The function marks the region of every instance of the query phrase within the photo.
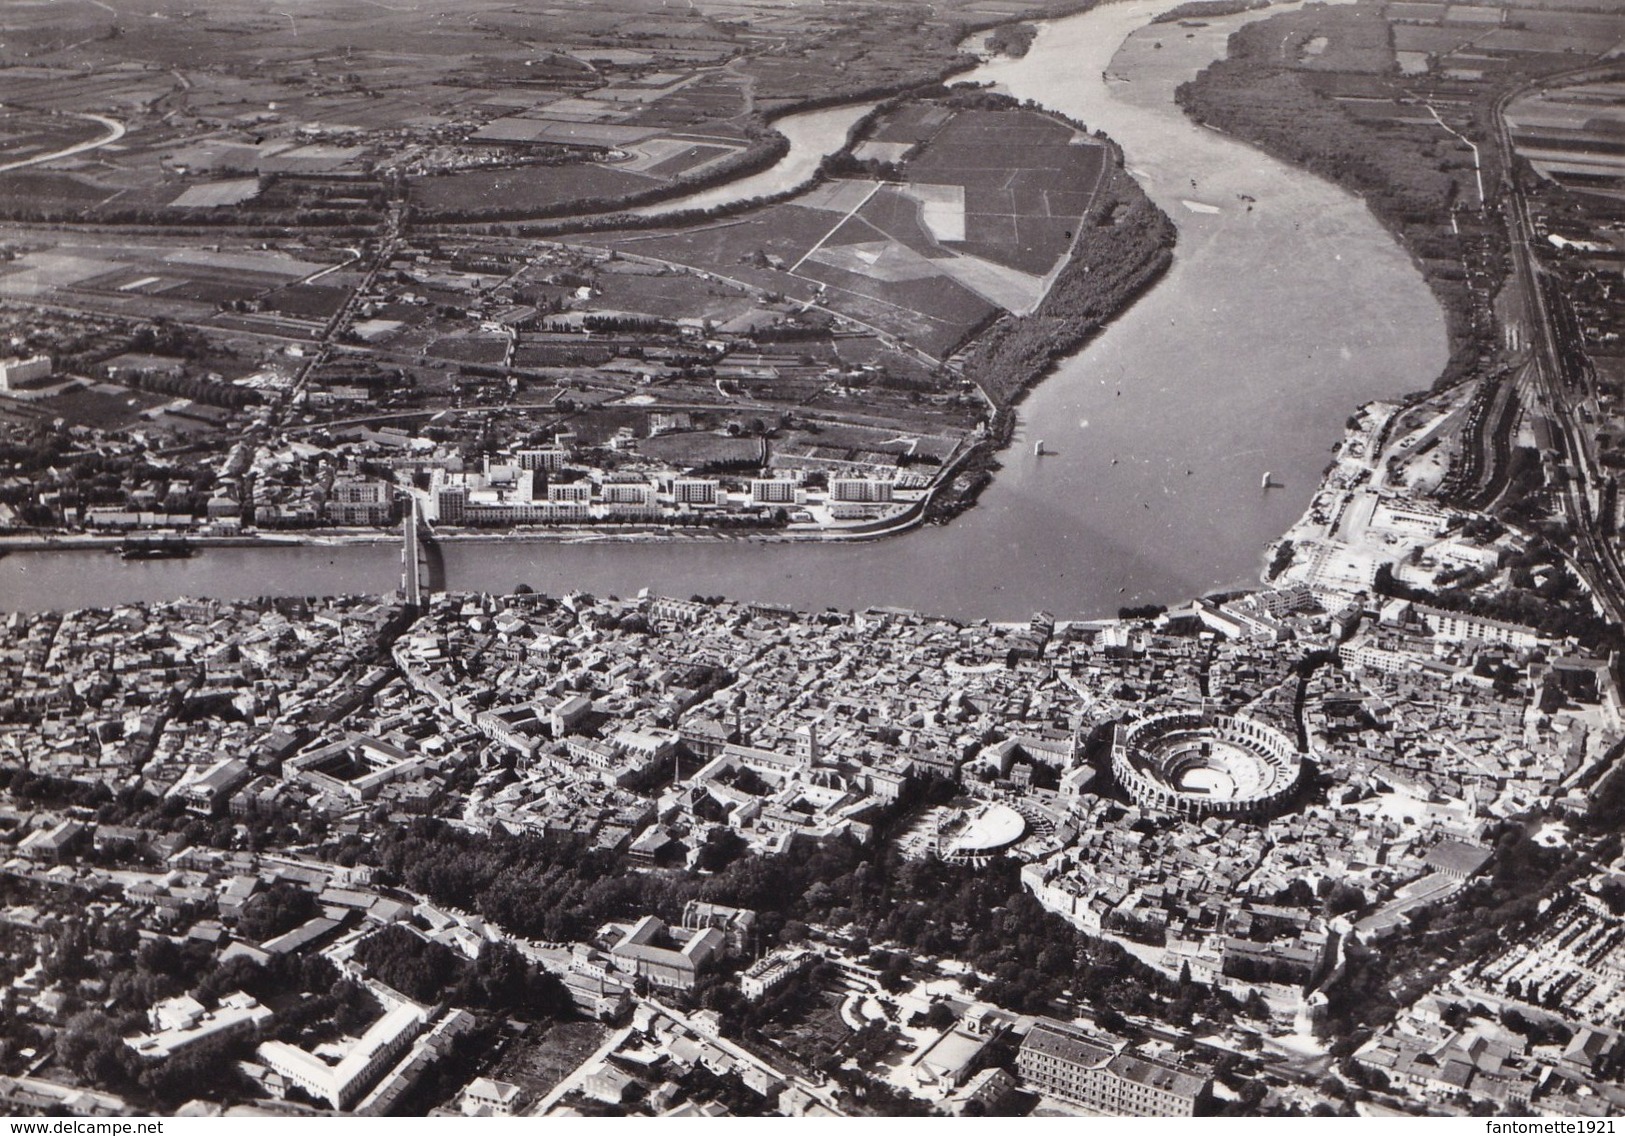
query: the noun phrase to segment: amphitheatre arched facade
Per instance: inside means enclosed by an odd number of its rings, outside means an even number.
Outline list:
[[[1181,710],[1152,715],[1117,727],[1111,748],[1112,777],[1140,805],[1192,816],[1260,817],[1280,811],[1293,799],[1304,774],[1304,759],[1291,736],[1250,716]]]

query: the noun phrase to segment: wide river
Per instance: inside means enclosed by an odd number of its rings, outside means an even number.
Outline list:
[[[1414,266],[1354,196],[1188,121],[1172,100],[1175,87],[1223,52],[1225,37],[1249,15],[1214,21],[1204,29],[1146,23],[1172,0],[1136,0],[1047,24],[1027,57],[989,62],[976,75],[1104,130],[1123,146],[1130,169],[1180,227],[1175,265],[1157,287],[1026,398],[1015,444],[977,506],[950,524],[872,543],[845,545],[734,542],[465,544],[443,549],[448,588],[507,591],[524,582],[544,592],[719,594],[813,608],[894,605],[964,618],[1018,619],[1044,608],[1063,618],[1110,615],[1127,603],[1177,603],[1214,589],[1256,583],[1262,550],[1305,509],[1349,413],[1362,401],[1426,388],[1444,364],[1446,344],[1441,312]],[[327,594],[392,590],[398,582],[399,553],[386,545],[212,550],[190,560],[129,563],[103,553],[17,553],[0,560],[0,606],[24,611],[198,595]],[[1038,437],[1054,454],[1031,456]],[[1259,488],[1266,470],[1281,488]]]

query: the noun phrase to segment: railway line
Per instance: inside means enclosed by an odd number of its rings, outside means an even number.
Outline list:
[[[1573,562],[1603,615],[1615,623],[1625,619],[1625,575],[1616,546],[1602,534],[1599,520],[1594,514],[1591,489],[1606,483],[1592,450],[1588,428],[1580,414],[1580,404],[1588,393],[1583,352],[1571,314],[1553,310],[1555,298],[1534,251],[1536,229],[1528,199],[1514,171],[1506,177],[1504,202],[1513,269],[1513,281],[1526,316],[1521,322],[1529,333],[1528,375],[1533,396],[1531,409],[1544,409],[1551,421],[1560,453],[1543,454],[1555,479],[1565,515],[1574,534]],[[1504,169],[1512,172],[1516,155],[1505,111],[1511,101],[1537,84],[1526,84],[1503,94],[1495,103],[1493,116],[1496,142],[1502,151]],[[1601,68],[1593,66],[1539,80],[1541,86],[1619,73],[1618,65]]]

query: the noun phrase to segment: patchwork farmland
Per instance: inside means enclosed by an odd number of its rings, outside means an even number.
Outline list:
[[[622,236],[609,243],[626,252],[706,270],[817,303],[895,337],[935,360],[945,358],[1002,311],[1026,315],[1036,307],[1064,263],[1106,169],[1106,147],[1069,124],[1025,108],[967,106],[945,101],[906,104],[882,115],[852,151],[853,173],[880,173],[885,180],[855,176],[830,181],[782,205],[700,228]]]
[[[172,318],[199,322],[253,324],[270,333],[302,337],[310,335],[342,305],[348,290],[325,283],[306,283],[331,268],[338,253],[306,253],[311,258],[248,249],[225,251],[156,244],[114,248],[102,243],[63,243],[50,248],[27,252],[0,266],[0,300],[41,302],[132,319]]]
[[[1625,106],[1621,102],[1625,83],[1598,82],[1534,91],[1511,102],[1505,115],[1513,131],[1514,145],[1540,175],[1573,189],[1617,198],[1625,196],[1620,184],[1625,178]]]
[[[1110,142],[986,89],[943,86],[973,63],[960,14],[1009,16],[1005,0],[811,5],[785,0],[608,0],[536,10],[492,0],[453,0],[464,20],[418,5],[303,5],[277,12],[239,0],[154,0],[151,17],[123,19],[98,0],[29,0],[8,16],[0,79],[0,213],[0,329],[20,356],[48,355],[53,372],[0,407],[0,430],[34,431],[41,423],[122,435],[93,442],[130,455],[184,448],[200,473],[194,487],[98,484],[92,494],[31,502],[33,523],[154,526],[174,508],[209,526],[298,529],[378,523],[381,512],[329,495],[326,476],[388,481],[383,464],[556,446],[613,485],[682,474],[720,481],[718,501],[651,503],[625,488],[590,507],[479,515],[476,524],[661,524],[771,530],[941,521],[972,502],[1010,425],[997,411],[1161,271],[1172,237],[1126,176]],[[762,184],[810,187],[772,206],[749,202]],[[851,496],[831,501],[831,478],[864,480]]]
[[[0,159],[0,165],[10,165],[36,159],[91,140],[104,133],[104,128],[94,120],[7,109],[0,111]]]

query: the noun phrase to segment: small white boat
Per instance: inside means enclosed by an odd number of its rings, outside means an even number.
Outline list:
[[[1046,452],[1044,448],[1044,441],[1040,439],[1035,442],[1033,452],[1034,456],[1045,456]]]
[[[1265,471],[1262,477],[1261,488],[1267,490],[1275,487],[1272,478],[1272,471]]]

